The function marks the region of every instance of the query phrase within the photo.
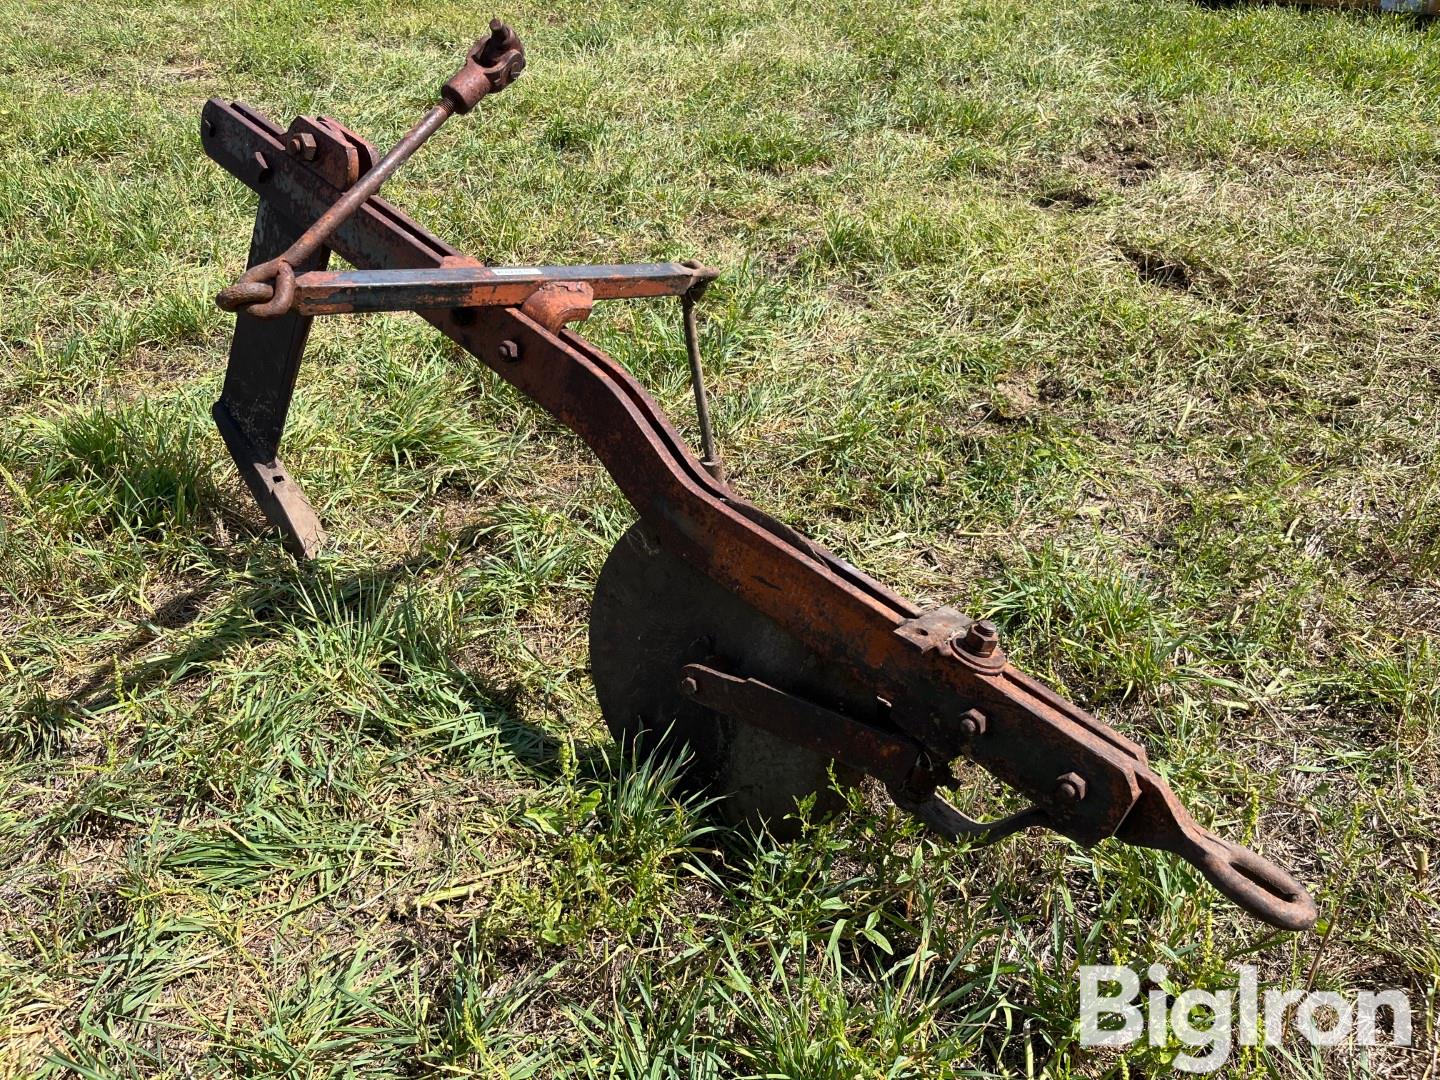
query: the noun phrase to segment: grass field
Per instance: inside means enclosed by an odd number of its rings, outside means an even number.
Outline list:
[[[1260,964],[1262,984],[1343,991],[1400,986],[1417,1005],[1415,1049],[1317,1051],[1298,1041],[1236,1053],[1229,1073],[1249,1077],[1435,1076],[1440,800],[1440,28],[1394,18],[1159,0],[534,5],[503,9],[530,48],[526,78],[438,136],[387,193],[442,236],[493,262],[699,258],[724,269],[702,313],[720,440],[738,490],[910,596],[996,618],[1018,661],[1144,744],[1199,819],[1293,868],[1322,904],[1318,931],[1285,936],[1241,916],[1176,859],[1108,843],[1088,852],[1046,833],[980,851],[935,844],[873,798],[786,847],[727,833],[672,788],[670,766],[629,767],[611,751],[588,678],[585,630],[593,579],[631,511],[582,445],[411,316],[317,323],[283,452],[334,535],[324,559],[301,566],[282,553],[238,483],[209,420],[232,323],[209,299],[242,268],[255,199],[199,152],[198,110],[209,95],[239,98],[278,118],[326,112],[385,145],[405,130],[491,12],[456,3],[79,4],[0,0],[0,1074],[22,1076],[1136,1077],[1166,1075],[1178,1044],[1121,1056],[1076,1047],[1077,963],[1167,964],[1172,988],[1233,986],[1232,961]],[[585,332],[640,376],[693,437],[675,305],[618,304],[599,310]],[[969,792],[975,812],[1012,806],[981,773]]]

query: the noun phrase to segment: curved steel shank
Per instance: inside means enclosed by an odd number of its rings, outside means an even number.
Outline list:
[[[1299,883],[1258,856],[1214,837],[1195,824],[1148,764],[1144,750],[1016,668],[999,652],[983,660],[950,648],[950,637],[967,629],[970,621],[956,612],[921,613],[911,602],[747,504],[703,469],[646,391],[611,358],[571,331],[553,333],[513,307],[418,312],[582,438],[662,543],[701,572],[738,595],[829,661],[856,673],[875,689],[883,721],[914,738],[940,763],[962,754],[1029,797],[1045,812],[1048,826],[1087,846],[1113,834],[1131,843],[1165,848],[1194,863],[1226,896],[1273,925],[1296,929],[1313,924],[1315,907]],[[212,100],[205,112],[206,150],[294,221],[314,220],[333,202],[333,188],[282,152],[279,129],[241,107]],[[369,200],[328,242],[357,268],[437,266],[457,253],[378,198]],[[984,716],[984,733],[966,739],[959,720],[974,709]],[[275,157],[270,174],[258,181],[248,164],[258,151]],[[1060,780],[1079,776],[1079,796]]]

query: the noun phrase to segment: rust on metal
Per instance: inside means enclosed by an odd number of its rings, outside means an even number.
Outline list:
[[[440,93],[443,102],[458,114],[468,113],[488,94],[502,90],[519,77],[525,66],[524,47],[517,34],[498,19],[491,19],[490,34],[474,43],[465,62],[442,87]]]
[[[294,300],[295,266],[308,260],[321,249],[327,239],[399,169],[452,114],[469,112],[485,95],[503,90],[520,75],[525,66],[524,47],[513,30],[496,19],[491,21],[491,34],[476,42],[462,67],[441,87],[440,102],[431,108],[419,122],[382,158],[304,230],[286,250],[266,262],[250,268],[235,285],[217,295],[216,302],[223,310],[236,311],[244,306],[253,318],[278,318],[289,313]],[[287,139],[286,148],[304,160],[313,159],[315,138],[311,134],[308,148],[298,134],[293,149]],[[256,301],[257,285],[269,285],[273,291],[270,299]]]
[[[295,119],[286,133],[285,144],[288,151],[313,164],[314,170],[338,190],[347,190],[373,167],[374,161],[371,149],[336,122],[322,117],[301,116]]]
[[[681,693],[718,712],[735,715],[792,743],[820,753],[844,765],[871,775],[886,785],[931,789],[954,780],[947,768],[933,766],[923,744],[898,732],[864,723],[751,678],[744,678],[704,664],[690,664],[681,669]]]
[[[694,456],[645,388],[615,360],[567,328],[571,301],[536,300],[541,290],[581,282],[599,299],[605,287],[658,287],[682,298],[687,347],[703,412],[693,303],[709,279],[637,271],[617,276],[581,266],[569,279],[550,268],[518,268],[533,287],[513,299],[476,302],[475,288],[498,290],[503,268],[481,267],[378,197],[369,179],[388,159],[352,180],[348,152],[362,141],[329,120],[287,132],[244,105],[212,99],[200,125],[206,153],[261,196],[249,271],[241,283],[273,285],[268,320],[249,307],[240,313],[217,420],[255,496],[299,551],[309,554],[318,526],[308,502],[275,457],[312,312],[321,311],[319,285],[349,288],[347,304],[369,289],[408,297],[408,306],[581,438],[604,466],[641,519],[616,549],[602,580],[590,633],[596,688],[612,730],[636,736],[680,713],[698,736],[712,723],[732,733],[708,752],[736,755],[757,744],[746,731],[808,763],[827,759],[882,781],[897,804],[943,836],[998,835],[1043,825],[1087,846],[1108,838],[1169,851],[1192,863],[1222,894],[1271,925],[1298,930],[1313,925],[1317,910],[1304,888],[1280,867],[1199,827],[1147,761],[1145,750],[1010,663],[994,626],[949,608],[923,609],[742,499],[722,478],[706,419],[704,460]],[[1032,807],[999,822],[972,822],[941,797],[957,758],[977,764],[1027,797]],[[442,108],[462,112],[480,98],[478,75],[449,82]],[[323,273],[331,249],[359,269],[353,275]],[[505,55],[524,54],[513,34],[493,23]],[[500,62],[482,41],[466,63]],[[761,775],[732,759],[734,777]]]
[[[722,483],[726,480],[724,469],[716,448],[710,414],[708,394],[705,386],[695,311],[696,300],[707,282],[701,282],[686,290],[682,297],[682,316],[683,330],[701,440],[702,452],[701,463],[714,479]]]
[[[541,286],[526,299],[521,306],[521,312],[554,334],[567,325],[587,319],[592,311],[595,299],[594,288],[586,281],[552,281]]]
[[[296,278],[293,310],[308,315],[523,305],[540,290],[556,286],[587,288],[593,300],[603,300],[683,296],[714,278],[715,270],[672,263],[518,267],[491,267],[456,259],[448,265],[432,270],[360,270],[306,273]],[[578,288],[566,288],[573,295],[581,295]]]

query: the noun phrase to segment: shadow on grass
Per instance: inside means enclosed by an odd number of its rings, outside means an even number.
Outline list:
[[[315,563],[297,563],[277,549],[267,549],[258,556],[237,551],[220,560],[225,567],[261,580],[236,594],[208,632],[186,641],[178,651],[131,666],[127,661],[169,631],[180,630],[200,620],[209,599],[227,586],[224,576],[171,598],[156,610],[155,614],[93,668],[70,693],[52,698],[37,697],[28,707],[30,726],[49,746],[86,718],[162,684],[178,684],[244,645],[275,638],[296,625],[292,617],[304,611],[306,595],[324,597],[325,615],[335,618],[372,616],[382,609],[402,583],[444,563],[452,553],[473,550],[487,537],[484,522],[462,529],[446,552],[424,550],[390,565],[340,576]],[[463,670],[439,650],[428,649],[424,661],[441,667],[466,705],[493,717],[503,749],[521,764],[546,776],[559,771],[559,743],[541,728],[522,718],[518,689]],[[0,749],[23,753],[31,740],[9,740],[14,744]]]
[[[1197,7],[1208,10],[1222,10],[1267,7],[1290,7],[1302,9],[1316,16],[1339,13],[1351,17],[1374,17],[1399,20],[1413,29],[1424,30],[1436,19],[1436,14],[1402,6],[1382,7],[1380,0],[1375,0],[1374,7],[1348,6],[1322,0],[1194,0]]]

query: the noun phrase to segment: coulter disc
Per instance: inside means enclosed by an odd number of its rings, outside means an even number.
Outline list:
[[[732,824],[766,824],[777,837],[793,836],[796,800],[817,792],[816,809],[822,814],[836,812],[845,802],[829,783],[830,761],[753,726],[715,712],[685,697],[679,689],[680,671],[685,664],[715,660],[727,670],[833,706],[842,706],[847,698],[863,704],[865,693],[825,666],[785,630],[663,549],[641,522],[625,532],[606,561],[597,583],[589,629],[592,676],[605,721],[616,741],[645,753],[686,751],[688,786],[722,798],[719,813]],[[853,785],[860,777],[836,765],[836,778]]]

